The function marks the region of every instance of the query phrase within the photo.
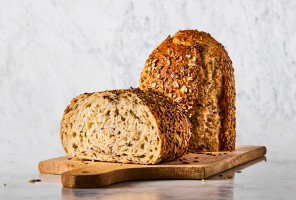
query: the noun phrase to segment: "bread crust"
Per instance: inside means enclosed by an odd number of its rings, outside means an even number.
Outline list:
[[[60,134],[63,147],[67,154],[71,157],[74,157],[68,150],[65,146],[66,137],[71,134],[71,130],[65,128],[65,127],[69,128],[69,124],[74,123],[71,113],[75,112],[75,109],[79,109],[78,101],[82,102],[86,99],[91,97],[92,95],[103,94],[106,92],[113,94],[113,98],[109,101],[116,101],[126,95],[135,94],[141,101],[141,103],[149,109],[155,119],[157,126],[158,132],[160,136],[161,148],[160,153],[157,159],[152,163],[143,163],[134,161],[130,161],[129,163],[152,164],[173,160],[178,158],[184,155],[184,153],[188,150],[191,131],[192,126],[187,116],[181,106],[175,102],[171,99],[158,92],[151,89],[141,90],[138,88],[133,89],[125,90],[115,90],[93,93],[86,93],[74,98],[65,110],[61,124],[61,129]],[[75,158],[84,159],[91,159],[84,156],[77,156],[76,154]],[[109,161],[111,160],[103,160],[99,158],[94,160]],[[114,159],[113,162],[122,162],[122,161]],[[83,136],[85,133],[82,133]]]
[[[236,128],[235,105],[235,89],[234,70],[230,59],[224,47],[207,33],[194,30],[178,31],[173,37],[168,36],[151,54],[146,62],[139,81],[139,86],[141,89],[150,88],[157,90],[178,102],[187,113],[193,126],[193,130],[190,146],[190,151],[194,152],[207,151],[233,151],[235,148]]]
[[[161,157],[160,158],[162,162],[173,160],[182,157],[188,150],[189,145],[190,141],[192,125],[189,120],[186,114],[182,108],[179,104],[173,101],[157,91],[148,88],[144,90],[137,88],[130,90],[135,94],[143,101],[152,113],[155,118],[158,125],[159,133],[161,133],[162,145]]]

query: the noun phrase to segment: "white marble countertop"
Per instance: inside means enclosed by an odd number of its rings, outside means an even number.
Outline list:
[[[168,180],[134,181],[115,184],[104,188],[92,189],[72,189],[62,187],[59,175],[38,174],[38,162],[47,158],[41,155],[35,155],[29,156],[18,154],[1,157],[0,168],[0,199],[99,199],[196,199],[295,199],[296,185],[296,160],[295,156],[283,155],[285,156],[267,155],[267,162],[263,157],[241,166],[232,169],[215,176],[205,180],[205,182],[198,180]],[[42,182],[34,183],[29,183],[28,180],[40,178]]]

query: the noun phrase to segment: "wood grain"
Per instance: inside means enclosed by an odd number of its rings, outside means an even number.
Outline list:
[[[39,162],[39,169],[40,173],[55,174],[61,174],[61,177],[63,186],[73,188],[90,188],[107,186],[119,182],[135,180],[162,179],[204,179],[226,170],[263,156],[266,154],[266,147],[262,146],[257,146],[237,145],[235,151],[229,152],[217,152],[198,154],[189,153],[184,155],[180,160],[154,165],[149,165],[127,164],[102,162],[82,161],[75,159],[68,159],[68,157],[61,157]]]

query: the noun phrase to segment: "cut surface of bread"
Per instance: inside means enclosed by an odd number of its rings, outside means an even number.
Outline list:
[[[176,33],[172,38],[170,36],[157,47],[151,54],[147,60],[141,75],[139,82],[140,89],[152,88],[173,99],[180,104],[187,113],[193,126],[191,139],[189,148],[191,152],[209,151],[231,151],[235,149],[236,128],[235,109],[235,84],[232,63],[224,47],[207,33],[194,30],[187,30]]]
[[[130,89],[128,90],[117,90],[100,92],[88,94],[83,94],[73,99],[70,104],[66,109],[61,124],[61,138],[62,144],[67,154],[73,158],[126,163],[155,164],[162,161],[172,160],[181,157],[188,149],[191,125],[186,115],[180,106],[168,98],[157,92],[150,90],[143,91],[139,89]]]

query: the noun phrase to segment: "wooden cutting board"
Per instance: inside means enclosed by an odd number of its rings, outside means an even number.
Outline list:
[[[39,162],[39,169],[40,173],[53,174],[61,174],[62,184],[64,187],[75,188],[92,188],[108,186],[115,183],[134,180],[161,179],[205,179],[226,170],[263,156],[266,154],[266,147],[262,146],[237,145],[235,151],[231,152],[217,152],[198,154],[189,153],[184,155],[182,158],[175,161],[153,165],[126,164],[102,162],[82,161],[75,159],[70,159],[67,157],[61,157],[47,160]]]

